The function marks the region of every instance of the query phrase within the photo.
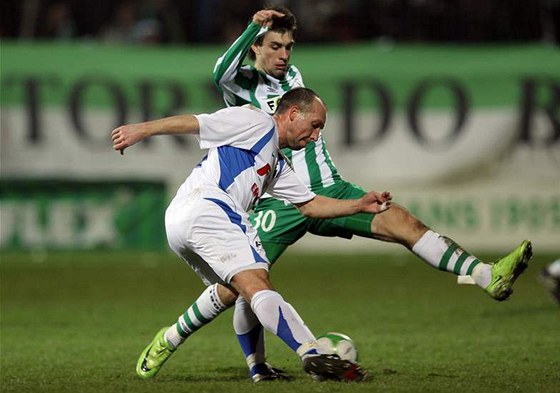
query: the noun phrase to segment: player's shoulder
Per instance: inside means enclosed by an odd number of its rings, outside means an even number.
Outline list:
[[[239,68],[239,74],[240,74],[244,77],[250,79],[252,79],[258,76],[258,71],[254,66],[250,65],[243,65],[243,66]]]
[[[287,71],[287,75],[286,78],[292,89],[293,88],[300,87],[304,87],[303,77],[299,69],[295,65],[291,64],[290,64]]]
[[[258,120],[264,122],[272,122],[272,116],[265,111],[259,108],[252,104],[246,104],[239,106],[232,106],[224,108],[218,111],[222,116],[231,116],[232,120],[237,117],[242,118],[250,118],[256,121]]]
[[[301,73],[298,67],[294,64],[290,63],[288,67],[288,70],[291,70],[296,73],[300,75],[301,75]]]
[[[241,106],[237,108],[241,108],[248,113],[248,115],[253,117],[256,118],[261,119],[265,122],[271,122],[272,120],[272,116],[261,108],[259,108],[252,104],[246,104]]]

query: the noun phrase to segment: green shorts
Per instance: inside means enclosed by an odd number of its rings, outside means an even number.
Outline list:
[[[354,235],[372,238],[371,224],[376,214],[359,213],[355,215],[330,219],[314,219],[303,216],[294,206],[272,198],[263,198],[251,213],[250,220],[257,230],[269,260],[273,263],[289,245],[293,244],[308,232],[316,235],[328,237],[340,237],[350,239]],[[345,181],[340,181],[335,184],[315,193],[337,199],[354,199],[362,197],[366,193],[361,187]]]

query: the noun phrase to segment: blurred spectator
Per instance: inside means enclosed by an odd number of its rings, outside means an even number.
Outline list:
[[[250,20],[250,16],[263,7],[262,2],[250,0],[240,0],[234,1],[222,0],[219,12],[214,12],[215,17],[219,17],[220,31],[218,37],[218,42],[222,42],[231,43],[242,33],[247,26]]]
[[[331,41],[346,42],[356,41],[362,38],[363,28],[365,27],[370,31],[375,31],[376,24],[375,19],[367,19],[363,17],[363,9],[373,7],[373,2],[369,1],[353,0],[313,0],[313,8],[306,1],[294,2],[289,6],[297,17],[299,22],[298,27],[298,41],[327,42]],[[370,34],[367,38],[371,38]]]
[[[76,37],[77,33],[76,26],[69,1],[56,1],[48,6],[45,20],[38,20],[37,36],[41,38],[49,38],[59,40],[68,40]]]
[[[134,39],[133,35],[135,26],[137,21],[137,13],[136,2],[131,0],[127,0],[118,4],[113,14],[113,17],[111,23],[105,26],[102,30],[100,36],[103,41],[119,43],[132,43]]]
[[[383,37],[397,41],[450,42],[560,42],[560,0],[516,1],[512,0],[262,0],[22,0],[18,1],[1,1],[0,6],[0,35],[5,38],[29,38],[40,37],[58,39],[96,36],[106,41],[167,44],[192,42],[211,43],[229,42],[240,34],[248,22],[248,16],[268,4],[285,4],[296,14],[299,22],[297,42],[331,42],[369,40]]]
[[[192,37],[195,42],[212,43],[230,43],[239,36],[246,27],[250,19],[247,15],[252,15],[258,10],[264,7],[264,2],[253,0],[240,0],[236,1],[220,0],[195,0],[192,9],[193,9],[191,22],[192,24]],[[274,2],[266,2],[267,5]]]
[[[144,43],[161,43],[165,44],[172,43],[180,43],[185,42],[185,37],[182,19],[180,14],[174,3],[168,0],[144,0],[139,7],[140,11],[139,15],[140,17],[135,29],[135,38],[137,42]]]
[[[358,21],[360,20],[359,14],[359,8],[360,2],[355,0],[341,0],[334,3],[336,4],[328,18],[328,26],[332,27],[332,32],[329,34],[334,34],[337,38],[338,41],[347,42],[357,41],[360,37],[359,25]],[[369,29],[373,28],[370,21],[366,21]]]
[[[336,9],[337,0],[317,0],[313,2],[313,7],[311,7],[305,2],[298,2],[292,6],[292,11],[296,16],[298,20],[298,41],[304,40],[314,42],[323,41],[327,41],[336,37],[336,35],[330,30],[329,21]]]
[[[560,0],[545,0],[545,6],[543,12],[544,35],[543,39],[547,42],[551,43],[560,44]]]
[[[184,43],[185,41],[180,13],[175,8],[172,3],[167,0],[148,0],[141,2],[130,0],[126,0],[117,5],[114,14],[112,22],[103,28],[100,34],[100,36],[104,42],[112,42],[136,44],[144,44],[148,45],[153,44]]]
[[[132,43],[139,44],[151,45],[163,43],[163,32],[161,23],[157,19],[151,18],[147,18],[138,21],[135,25],[132,34]]]
[[[190,21],[192,25],[192,37],[195,42],[202,42],[204,43],[216,40],[217,32],[219,27],[217,21],[216,12],[220,7],[222,0],[194,0],[194,3],[192,17]]]

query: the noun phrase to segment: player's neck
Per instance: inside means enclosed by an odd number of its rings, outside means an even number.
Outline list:
[[[279,81],[284,79],[285,77],[285,75],[277,76],[273,75],[265,70],[259,63],[255,63],[254,65],[255,69],[268,78],[271,78]]]
[[[277,131],[278,137],[279,148],[281,149],[287,147],[288,147],[286,139],[285,124],[285,120],[284,122],[283,116],[276,113],[276,114],[272,115],[274,122],[275,122]]]

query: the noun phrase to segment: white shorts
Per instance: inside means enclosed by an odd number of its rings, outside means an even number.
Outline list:
[[[254,269],[269,269],[269,263],[257,233],[250,223],[246,212],[235,211],[227,202],[227,194],[219,195],[205,195],[199,192],[189,196],[175,197],[166,211],[165,222],[168,241],[171,249],[180,257],[196,272],[207,286],[216,283],[229,284],[234,275],[242,271]]]

